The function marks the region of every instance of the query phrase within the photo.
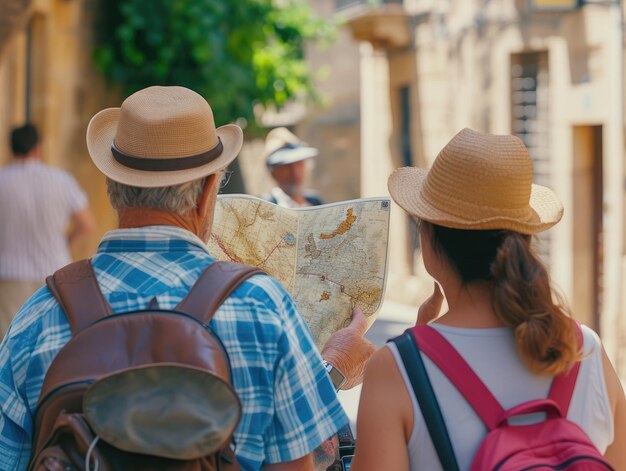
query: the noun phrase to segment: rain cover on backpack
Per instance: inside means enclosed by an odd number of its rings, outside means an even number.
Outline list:
[[[231,445],[233,433],[241,417],[241,403],[232,386],[228,356],[220,341],[207,325],[215,311],[241,282],[260,271],[246,266],[214,261],[202,274],[185,299],[173,310],[160,310],[155,299],[146,310],[114,314],[100,291],[90,261],[84,260],[67,266],[48,278],[47,284],[65,312],[72,331],[72,338],[58,353],[46,373],[36,413],[33,453],[29,469],[34,471],[113,470],[166,470],[177,471],[240,470]]]
[[[505,471],[538,470],[604,471],[613,469],[578,425],[566,418],[580,366],[579,362],[568,372],[555,377],[547,399],[530,400],[505,411],[497,400],[462,357],[442,335],[430,326],[420,325],[409,330],[420,350],[431,359],[456,387],[488,428],[488,432],[474,457],[470,471]],[[508,422],[509,418],[543,411],[547,416],[540,422],[529,425],[513,425]],[[582,347],[582,333],[577,325],[580,342]]]

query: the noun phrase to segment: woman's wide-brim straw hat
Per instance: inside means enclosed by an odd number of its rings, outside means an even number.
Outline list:
[[[389,177],[388,184],[390,194],[397,204],[414,217],[445,227],[472,230],[489,230],[496,229],[509,230],[525,234],[534,234],[550,228],[562,218],[563,206],[552,190],[533,183],[533,161],[525,146],[519,138],[511,135],[493,135],[477,132],[470,129],[462,129],[439,153],[430,170],[412,167],[399,168]]]
[[[163,187],[181,184],[213,174],[227,167],[239,155],[243,142],[243,132],[238,126],[230,124],[216,128],[211,107],[204,98],[192,90],[182,87],[166,87],[154,86],[139,91],[128,97],[119,108],[111,108],[100,111],[91,119],[87,131],[87,145],[90,156],[97,168],[109,178],[117,182],[136,187]]]

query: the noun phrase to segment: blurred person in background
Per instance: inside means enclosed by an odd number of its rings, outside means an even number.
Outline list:
[[[4,335],[13,317],[26,299],[42,285],[46,277],[71,261],[70,247],[95,229],[95,220],[88,206],[87,197],[72,175],[63,170],[46,165],[41,158],[41,145],[37,129],[30,123],[12,130],[10,138],[13,156],[9,164],[0,170],[0,336]]]
[[[319,154],[318,149],[309,146],[286,128],[280,127],[271,130],[266,136],[264,153],[266,165],[277,185],[268,194],[261,196],[267,200],[282,207],[293,208],[312,206],[323,204],[319,194],[313,190],[305,189],[304,187],[313,159]]]
[[[563,208],[557,197],[550,189],[533,184],[533,162],[527,150],[518,137],[490,135],[464,129],[453,138],[439,154],[430,170],[408,167],[396,170],[388,179],[389,191],[395,202],[420,223],[420,238],[425,268],[436,281],[433,293],[418,311],[418,324],[427,323],[458,352],[505,410],[527,401],[547,397],[554,377],[568,371],[579,361],[580,366],[566,416],[583,430],[591,442],[616,470],[626,470],[626,401],[620,381],[604,350],[597,334],[585,325],[581,326],[582,346],[579,350],[576,326],[563,304],[556,301],[547,270],[531,248],[532,236],[551,227],[561,219]],[[356,455],[351,470],[438,471],[442,468],[396,343],[390,342],[373,356],[367,367],[358,411]],[[467,471],[488,430],[479,416],[439,368],[422,353],[427,373],[439,404],[459,469]],[[439,316],[445,294],[449,309]]]

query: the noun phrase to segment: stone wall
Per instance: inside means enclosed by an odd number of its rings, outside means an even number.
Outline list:
[[[33,0],[0,0],[0,12],[3,12],[0,16],[0,56],[2,55],[2,51],[6,48],[9,41],[14,32],[18,29],[21,23],[23,23],[25,16]]]

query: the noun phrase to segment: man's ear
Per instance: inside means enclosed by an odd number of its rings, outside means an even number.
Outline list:
[[[206,213],[211,197],[211,195],[214,195],[214,187],[218,184],[219,180],[218,181],[219,174],[212,174],[207,177],[202,193],[199,198],[196,211],[200,217],[203,217]]]

